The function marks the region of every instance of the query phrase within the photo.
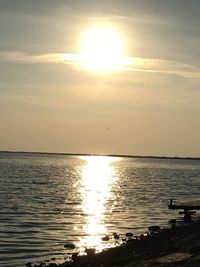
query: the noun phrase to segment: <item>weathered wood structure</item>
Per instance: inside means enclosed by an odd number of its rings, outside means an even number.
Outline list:
[[[169,209],[176,210],[182,210],[184,211],[180,211],[179,214],[184,214],[184,219],[186,222],[190,222],[191,220],[191,215],[196,213],[196,210],[200,210],[200,200],[199,200],[181,201],[173,203],[173,201],[171,198],[170,203],[168,206]]]

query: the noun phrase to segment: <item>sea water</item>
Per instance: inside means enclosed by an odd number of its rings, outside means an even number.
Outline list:
[[[176,217],[178,212],[168,210],[167,206],[170,199],[188,199],[199,198],[200,190],[200,160],[117,157],[95,156],[76,156],[52,154],[22,153],[0,153],[0,267],[16,267],[23,266],[28,262],[39,262],[56,258],[57,262],[63,261],[71,253],[75,251],[83,253],[85,248],[95,248],[98,252],[107,247],[118,245],[112,237],[113,231],[123,235],[127,232],[131,232],[135,235],[147,231],[148,226],[153,225],[167,226],[169,219]],[[107,243],[100,238],[108,234],[110,239]],[[72,244],[76,245],[75,249],[68,248]]]

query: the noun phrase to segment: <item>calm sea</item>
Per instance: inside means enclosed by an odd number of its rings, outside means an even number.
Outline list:
[[[107,157],[97,156],[76,156],[18,153],[0,153],[0,267],[14,267],[23,266],[28,262],[39,262],[43,260],[48,260],[54,257],[59,261],[63,261],[69,253],[77,250],[82,252],[84,247],[94,247],[98,250],[115,245],[115,241],[111,238],[109,242],[102,241],[101,237],[108,233],[111,237],[113,231],[122,234],[129,232],[137,233],[145,232],[148,226],[153,225],[166,226],[169,219],[177,216],[176,211],[169,211],[167,207],[170,198],[179,199],[200,198],[200,161],[196,160],[164,159],[134,158]],[[77,249],[71,250],[64,246],[74,243]]]

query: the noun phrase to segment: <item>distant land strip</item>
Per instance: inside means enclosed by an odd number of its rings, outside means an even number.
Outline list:
[[[0,153],[4,153],[23,154],[38,154],[43,155],[41,154],[48,155],[58,155],[77,156],[102,156],[115,157],[134,158],[140,158],[159,159],[171,159],[188,160],[200,160],[200,157],[190,157],[172,156],[158,156],[140,155],[132,155],[114,154],[104,154],[86,153],[73,153],[55,152],[44,152],[26,151],[0,151]]]

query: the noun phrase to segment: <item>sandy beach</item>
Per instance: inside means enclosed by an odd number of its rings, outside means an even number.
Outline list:
[[[94,250],[87,250],[88,255],[82,256],[72,255],[72,262],[66,262],[62,264],[57,264],[54,262],[46,263],[42,263],[38,265],[28,265],[31,266],[40,267],[45,266],[52,267],[56,266],[63,267],[86,267],[84,266],[97,267],[119,266],[128,267],[152,267],[156,266],[173,267],[173,266],[196,267],[200,266],[200,223],[192,223],[187,225],[177,226],[167,229],[162,229],[158,232],[150,233],[146,236],[142,235],[140,237],[129,239],[126,243],[119,247],[109,249],[98,254],[94,254]]]

